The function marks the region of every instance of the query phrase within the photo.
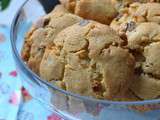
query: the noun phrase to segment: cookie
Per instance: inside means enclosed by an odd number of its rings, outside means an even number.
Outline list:
[[[91,24],[87,26],[84,27],[80,26],[81,22],[77,24],[70,27],[68,27],[62,31],[58,34],[54,41],[55,48],[60,49],[60,54],[56,56],[64,60],[65,65],[62,66],[64,67],[63,74],[63,78],[59,79],[60,80],[64,82],[66,87],[66,90],[71,91],[75,93],[78,93],[82,95],[87,95],[87,96],[91,95],[91,91],[92,91],[91,87],[89,87],[90,83],[90,74],[85,74],[90,72],[88,67],[85,70],[84,66],[88,64],[87,61],[83,60],[80,59],[79,56],[81,50],[85,49],[86,46],[87,48],[88,43],[85,38],[85,36],[88,32],[90,30]],[[48,67],[45,67],[44,69],[45,63],[47,63],[50,61],[46,61],[44,57],[43,59],[40,67],[40,76],[44,76],[45,78],[43,79],[46,79],[45,73],[50,73],[50,70]],[[50,74],[50,80],[56,80],[52,78],[56,75]],[[51,68],[54,69],[52,70],[57,69],[58,66],[53,66]],[[51,62],[55,62],[53,58]],[[55,72],[57,71],[51,71],[51,72]],[[82,84],[86,84],[84,85],[82,87]],[[83,78],[82,76],[83,73]]]
[[[43,56],[44,51],[44,47],[40,45],[41,42],[46,39],[47,29],[39,28],[41,29],[38,29],[33,33],[30,41],[32,41],[32,42],[29,53],[30,55],[27,62],[28,66],[36,73],[39,73],[39,65]]]
[[[131,90],[139,97],[144,100],[154,99],[159,97],[160,93],[160,83],[159,79],[154,78],[149,76],[150,75],[141,74],[143,75],[141,75],[135,79],[135,80],[131,86]]]
[[[129,7],[126,7],[122,9],[121,10],[119,14],[112,22],[110,26],[115,30],[121,35],[123,36],[125,34],[129,31],[129,32],[134,30],[139,23],[148,22],[154,22],[159,24],[160,20],[159,18],[160,18],[159,14],[160,8],[160,3],[133,3],[132,5],[131,3]]]
[[[100,22],[104,24],[110,24],[110,23],[112,20],[117,14],[117,12],[114,6],[111,1],[107,0],[100,0],[102,1],[96,0],[78,0],[80,1],[72,0],[61,0],[61,3],[69,10],[77,15],[86,19],[93,20]]]
[[[49,14],[40,19],[40,21],[34,25],[30,32],[27,35],[25,41],[24,47],[22,51],[22,58],[27,62],[29,66],[34,72],[39,73],[39,65],[41,61],[44,54],[44,49],[48,47],[52,46],[53,41],[55,37],[59,32],[65,28],[78,22],[83,19],[75,15],[68,13],[67,10],[60,5],[59,5]]]
[[[49,81],[52,80],[57,80],[62,79],[63,75],[64,67],[64,59],[59,57],[58,58],[59,51],[53,48],[51,49],[53,50],[47,49],[46,49],[42,60],[40,66],[40,70],[41,78]]]
[[[137,55],[137,53],[138,53],[140,57],[136,60],[137,64],[136,71],[137,69],[136,75],[138,76],[136,81],[133,85],[132,87],[132,91],[139,97],[142,99],[154,99],[158,97],[159,95],[159,88],[158,90],[159,85],[160,73],[159,68],[160,64],[159,61],[160,37],[160,26],[158,23],[150,22],[146,22],[138,25],[136,29],[128,34],[128,46],[131,51],[138,51],[138,52],[134,54],[135,58]],[[140,59],[141,57],[141,61]]]
[[[121,35],[125,35],[126,33],[126,32],[134,30],[134,29],[138,23],[136,17],[135,19],[135,15],[134,15],[137,10],[141,4],[136,2],[136,3],[131,4],[129,7],[126,7],[122,8],[118,16],[111,22],[110,27],[115,30],[115,31]]]
[[[154,2],[160,2],[159,0],[111,0],[112,2],[115,6],[118,11],[123,8],[128,6],[133,3],[137,2],[141,3]]]
[[[25,37],[25,40],[21,54],[22,58],[24,61],[28,61],[28,60],[30,57],[30,52],[31,46],[33,42],[33,39],[31,38],[33,34],[37,29],[45,27],[47,24],[48,26],[49,20],[50,22],[50,18],[53,14],[55,16],[59,16],[67,12],[67,10],[61,5],[57,5],[52,12],[48,14],[45,16],[44,16],[37,21],[35,21],[37,22],[33,24],[30,29],[27,33]]]
[[[144,52],[145,62],[144,62],[142,67],[145,73],[149,74],[156,78],[159,78],[160,80],[160,68],[159,70],[160,66],[160,60],[159,62],[160,58],[160,57],[159,53],[160,55],[159,49],[160,51],[160,42],[155,42],[157,43],[153,43],[144,48]]]
[[[145,3],[147,4],[142,4],[137,10],[135,13],[135,16],[138,22],[148,22],[146,21],[150,22],[153,22],[160,23],[160,17],[159,13],[160,9],[160,3]]]
[[[95,97],[101,99],[122,100],[126,99],[131,100],[138,100],[135,96],[131,94],[128,96],[130,84],[131,84],[133,79],[135,62],[134,57],[130,54],[128,50],[125,49],[121,46],[125,45],[125,41],[120,38],[109,26],[104,25],[94,21],[86,21],[84,20],[71,26],[66,28],[59,33],[56,37],[53,42],[54,42],[53,47],[49,50],[46,49],[46,55],[44,55],[42,61],[40,65],[40,76],[44,79],[51,81],[58,81],[63,82],[65,86],[65,90],[85,96]]]
[[[108,96],[105,97],[109,98],[108,97],[114,97],[112,98],[119,96],[124,96],[122,95],[127,94],[128,90],[134,79],[134,74],[135,60],[133,56],[128,51],[123,49],[119,47],[111,47],[103,51],[102,55],[102,59],[100,56],[100,60],[103,62],[101,63],[104,67],[104,83],[108,91],[107,92]]]
[[[130,0],[111,0],[113,5],[114,5],[117,11],[119,12],[122,8],[126,7],[132,3],[136,1]],[[138,0],[137,1],[138,3]]]
[[[21,56],[24,61],[28,61],[28,60],[30,56],[30,51],[32,43],[32,41],[31,37],[33,33],[37,28],[33,26],[32,26],[28,32],[26,34],[24,44],[23,43],[23,48],[21,52]]]
[[[76,4],[77,1],[75,0],[60,0],[61,4],[65,6],[64,7],[68,9],[70,12],[74,13],[75,8]]]
[[[117,11],[116,10],[112,4],[109,0],[100,0],[102,1],[96,0],[87,0],[89,1],[83,0],[81,0],[77,2],[75,9],[75,14],[76,14],[86,19],[90,19],[93,20],[106,24],[110,24],[110,23],[115,16],[117,15]]]
[[[132,31],[127,33],[128,41],[128,47],[131,49],[136,49],[138,51],[143,51],[144,47],[149,44],[153,42],[159,41],[160,39],[159,40],[160,32],[160,25],[156,23],[152,22],[143,22],[145,23],[141,23]]]

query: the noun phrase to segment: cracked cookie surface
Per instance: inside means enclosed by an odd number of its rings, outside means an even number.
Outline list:
[[[136,63],[135,68],[135,79],[132,85],[131,90],[131,91],[142,100],[151,99],[155,99],[159,97],[159,67],[159,55],[160,31],[159,19],[160,3],[156,3],[152,2],[154,3],[136,3],[130,4],[130,6],[123,9],[120,13],[118,17],[113,20],[110,26],[120,35],[122,39],[126,39],[128,41],[127,46],[128,48],[135,58]],[[158,2],[160,1],[155,1]]]
[[[126,7],[122,8],[119,14],[112,22],[110,26],[115,30],[121,35],[127,34],[126,33],[134,30],[138,24],[145,22],[152,22],[159,23],[160,21],[160,13],[159,15],[160,7],[160,3],[140,3],[136,2],[134,3],[129,5],[129,7]]]
[[[61,5],[59,5],[55,7],[55,8],[51,13],[43,17],[32,27],[31,32],[30,32],[26,35],[25,42],[22,52],[22,58],[27,61],[27,62],[29,66],[34,72],[39,73],[39,66],[41,61],[44,54],[44,50],[47,46],[48,47],[52,46],[53,41],[56,36],[59,32],[65,28],[74,24],[83,19],[75,15],[68,13],[68,11]]]
[[[76,1],[78,0],[61,0],[61,3],[73,13],[86,19],[93,20],[106,24],[110,24],[110,23],[112,20],[117,14],[117,12],[114,6],[110,0],[100,0],[102,1],[96,0],[82,0]]]
[[[143,59],[138,59],[136,60],[137,64],[140,64],[137,67],[138,72],[135,74],[138,75],[136,82],[132,87],[133,93],[134,91],[136,95],[143,99],[153,99],[158,97],[159,95],[159,88],[158,90],[159,84],[160,72],[159,65],[160,67],[159,57],[160,51],[159,53],[160,45],[160,25],[157,23],[150,22],[146,22],[138,25],[136,29],[128,34],[128,48],[134,51],[138,51],[140,57],[138,57]],[[134,56],[136,57],[137,55],[135,52]],[[157,92],[152,92],[155,91]]]
[[[83,95],[88,96],[94,97],[102,99],[111,99],[117,100],[127,99],[134,100],[138,99],[133,95],[129,96],[127,94],[129,91],[130,84],[134,80],[133,78],[135,61],[133,56],[126,50],[121,47],[125,42],[108,26],[92,21],[83,20],[78,23],[66,28],[59,33],[54,40],[54,44],[49,54],[54,53],[51,59],[48,55],[47,60],[45,56],[44,56],[41,63],[40,68],[40,76],[45,79],[52,81],[56,80],[56,74],[60,74],[64,77],[57,80],[62,82],[65,84],[65,89],[69,91]],[[59,59],[59,63],[62,60],[64,64],[62,70],[58,64],[55,59]],[[54,48],[58,49],[58,53],[57,56]],[[47,67],[46,63],[51,65]],[[63,76],[61,73],[63,70]],[[47,74],[53,72],[53,74]],[[57,71],[60,70],[61,72]]]

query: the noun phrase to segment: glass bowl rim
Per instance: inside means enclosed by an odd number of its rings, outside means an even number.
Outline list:
[[[67,91],[66,91],[55,86],[46,81],[41,79],[38,75],[31,71],[23,61],[20,56],[16,47],[14,31],[15,30],[15,26],[16,24],[22,9],[23,9],[23,7],[31,0],[26,0],[19,9],[16,13],[13,20],[11,25],[10,36],[12,52],[14,60],[18,62],[14,62],[19,66],[17,67],[20,67],[24,74],[32,80],[32,81],[37,83],[43,87],[42,84],[44,84],[48,86],[48,87],[61,93],[65,95],[70,96],[76,98],[80,100],[87,101],[91,101],[97,103],[106,105],[110,104],[115,105],[138,105],[153,104],[160,103],[160,99],[147,100],[139,101],[118,101],[102,100],[85,96],[80,96],[82,95],[77,94]]]

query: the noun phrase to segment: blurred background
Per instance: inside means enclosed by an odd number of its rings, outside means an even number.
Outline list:
[[[6,26],[10,25],[16,12],[25,1],[26,0],[0,0],[0,24],[3,25],[8,25]]]
[[[9,26],[7,25],[11,25],[12,19],[13,21],[14,15],[15,15],[17,11],[24,2],[28,0],[0,0],[0,25],[4,25],[2,26],[6,25]],[[35,12],[35,10],[37,11],[43,11],[40,9],[45,9],[46,12],[48,12],[52,10],[53,8],[53,4],[56,2],[53,0],[48,0],[49,2],[45,2],[48,1],[46,0],[45,1],[44,3],[44,0],[33,0],[34,2],[34,4],[35,8],[37,9],[34,9]],[[39,8],[39,6],[38,8],[36,6],[38,6],[37,4],[41,4],[40,3],[44,5],[45,6],[47,7],[43,8]],[[32,11],[31,9],[27,9],[30,11]]]

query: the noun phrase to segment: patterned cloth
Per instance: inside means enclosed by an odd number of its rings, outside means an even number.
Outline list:
[[[9,29],[7,28],[2,28],[4,27],[0,28],[0,119],[4,119],[5,118],[7,120],[15,120],[17,115],[17,112],[19,107],[21,95],[20,86],[21,88],[21,82],[18,78],[17,72],[15,70],[14,62],[12,58],[9,38],[8,32],[9,34]],[[4,109],[5,108],[7,109]]]
[[[0,120],[62,120],[61,118],[52,113],[52,111],[49,111],[44,108],[41,103],[37,102],[37,100],[33,99],[32,98],[26,89],[22,86],[22,82],[19,77],[17,71],[16,73],[16,68],[14,64],[14,61],[12,57],[9,36],[9,28],[4,27],[0,27]]]

